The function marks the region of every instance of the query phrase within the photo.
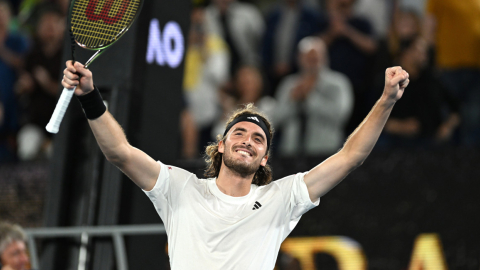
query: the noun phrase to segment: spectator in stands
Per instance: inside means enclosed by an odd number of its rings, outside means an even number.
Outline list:
[[[427,42],[428,50],[428,66],[433,68],[434,62],[434,49],[432,40],[433,26],[432,22],[427,18],[423,18],[414,9],[397,8],[393,16],[392,21],[387,36],[379,40],[372,75],[374,83],[374,88],[377,92],[382,90],[384,86],[384,73],[386,68],[394,65],[398,55],[401,43],[407,41],[417,38],[421,38]],[[375,99],[378,93],[372,93],[370,98]]]
[[[195,123],[193,115],[188,109],[189,108],[185,108],[181,111],[180,118],[180,125],[182,137],[182,145],[181,154],[182,158],[187,159],[193,159],[198,158],[199,148],[198,142],[199,138],[199,134],[198,129]]]
[[[273,96],[279,81],[287,75],[294,73],[298,71],[296,50],[299,41],[305,37],[313,35],[319,32],[321,21],[325,20],[318,11],[303,4],[303,0],[279,0],[279,5],[274,8],[266,17],[266,29],[263,40],[262,49],[262,56],[263,64],[269,80],[270,94]]]
[[[385,36],[387,34],[395,4],[398,1],[392,0],[357,0],[354,9],[354,13],[358,16],[362,17],[367,18],[372,25],[376,36],[380,38]]]
[[[251,4],[240,2],[236,0],[213,0],[211,5],[206,10],[206,21],[208,30],[222,37],[229,46],[231,58],[230,69],[231,76],[238,67],[245,64],[258,66],[260,62],[260,58],[258,54],[261,38],[263,34],[265,26],[262,16],[257,8]]]
[[[39,18],[42,14],[45,9],[54,8],[58,8],[65,18],[67,16],[68,10],[70,4],[70,0],[23,0],[21,4],[19,12],[17,18],[18,22],[22,29],[23,29],[34,35],[36,30],[36,25]]]
[[[19,34],[10,30],[10,24],[12,16],[12,12],[9,2],[5,0],[0,0],[0,161],[10,161],[14,160],[15,154],[15,138],[18,128],[17,101],[14,92],[14,85],[17,78],[17,71],[22,67],[22,55],[27,51],[27,40]]]
[[[351,84],[346,76],[338,72],[329,69],[327,63],[327,49],[325,44],[319,37],[308,37],[299,42],[299,58],[300,72],[285,78],[280,85],[276,97],[278,102],[277,109],[272,116],[272,121],[276,122],[282,133],[279,149],[281,155],[286,156],[303,155],[314,156],[332,154],[340,148],[345,139],[344,128],[352,110],[354,97]]]
[[[480,33],[479,29],[480,21],[480,6],[477,1],[470,0],[464,1],[436,0],[429,0],[427,3],[427,12],[432,15],[436,20],[437,29],[435,38],[437,51],[436,58],[438,67],[441,69],[441,77],[452,92],[461,101],[461,111],[462,123],[460,129],[460,139],[463,144],[474,146],[480,146]]]
[[[259,69],[253,66],[244,66],[239,68],[236,74],[235,79],[235,87],[238,94],[238,99],[237,104],[242,105],[252,103],[261,111],[270,117],[272,115],[274,108],[276,104],[274,99],[272,97],[264,95],[263,91],[264,87],[263,78],[261,73]]]
[[[443,143],[448,142],[451,138],[460,121],[459,112],[459,105],[430,69],[426,68],[428,58],[427,54],[428,50],[428,44],[422,37],[408,41],[403,41],[400,49],[398,64],[402,66],[410,75],[409,91],[404,93],[402,99],[402,103],[398,103],[393,109],[391,116],[386,123],[385,130],[389,142],[398,146],[429,146],[435,143]]]
[[[196,139],[193,135],[193,131],[189,130],[189,140],[194,139],[199,143],[188,143],[188,145],[197,144],[196,149],[207,144],[211,141],[210,136],[211,130],[214,123],[220,116],[221,112],[218,96],[218,92],[221,86],[227,82],[229,78],[229,65],[230,61],[228,47],[221,37],[216,34],[207,32],[205,24],[205,9],[200,7],[195,7],[191,14],[191,23],[188,41],[188,47],[185,60],[184,89],[188,110],[195,125],[198,130],[199,134]],[[184,157],[195,156],[193,152],[188,154],[184,150]],[[190,116],[184,119],[188,121]],[[188,128],[187,123],[183,127]],[[192,149],[187,147],[185,150]]]
[[[346,75],[351,80],[355,95],[355,101],[354,112],[347,128],[348,132],[353,131],[363,119],[363,115],[366,115],[372,104],[367,104],[365,99],[366,93],[370,88],[371,79],[369,78],[371,66],[371,58],[376,50],[377,45],[374,36],[373,27],[367,19],[356,16],[352,10],[356,0],[326,0],[327,8],[328,23],[321,27],[323,32],[320,36],[324,40],[328,47],[330,63],[330,68]]]
[[[264,95],[264,87],[262,74],[259,69],[253,66],[242,66],[237,70],[233,83],[223,87],[220,94],[223,111],[222,116],[224,117],[219,118],[211,135],[213,140],[215,136],[223,131],[225,127],[224,125],[225,121],[229,116],[228,114],[236,109],[241,107],[241,105],[252,103],[262,112],[268,116],[271,117],[274,112],[276,105],[275,99],[267,95]]]
[[[64,17],[59,10],[53,8],[44,10],[38,21],[35,39],[35,45],[26,60],[25,71],[20,77],[17,90],[20,96],[24,112],[22,121],[23,125],[17,137],[19,146],[18,153],[20,159],[25,160],[31,160],[37,158],[42,155],[48,156],[51,148],[51,134],[45,131],[45,127],[49,120],[56,105],[60,86],[59,78],[62,59],[62,53],[63,37],[65,29]]]
[[[382,83],[384,79],[383,76],[385,67],[387,67],[393,64],[399,50],[401,41],[412,39],[419,36],[421,23],[419,15],[414,10],[404,10],[402,9],[395,12],[392,21],[390,28],[386,37],[378,41],[378,49],[376,55],[376,69],[378,65],[378,72],[382,69]]]
[[[24,270],[28,269],[30,263],[29,258],[27,253],[26,240],[26,235],[22,228],[18,225],[9,224],[11,223],[0,222],[0,261],[1,265],[0,270]]]

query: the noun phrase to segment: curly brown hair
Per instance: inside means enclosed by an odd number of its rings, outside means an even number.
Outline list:
[[[218,151],[219,142],[221,141],[225,142],[226,137],[221,134],[218,134],[215,142],[210,143],[206,148],[205,156],[205,160],[207,164],[207,167],[205,171],[205,177],[218,177],[222,163],[223,154]],[[270,150],[273,138],[274,130],[271,124],[267,118],[263,113],[259,112],[252,102],[248,104],[244,105],[244,107],[233,112],[232,114],[225,124],[225,128],[233,121],[237,118],[243,115],[252,114],[256,115],[263,120],[267,127],[270,133],[270,144],[267,149],[269,149],[266,155],[270,156]],[[269,184],[272,180],[272,170],[269,164],[264,165],[266,166],[260,166],[254,176],[252,183],[256,185],[261,186]]]

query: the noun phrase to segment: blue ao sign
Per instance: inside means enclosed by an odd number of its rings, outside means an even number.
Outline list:
[[[185,46],[184,37],[180,25],[174,21],[168,21],[162,29],[157,18],[153,18],[150,22],[148,34],[148,39],[146,57],[146,62],[149,64],[155,64],[161,66],[167,66],[173,69],[177,68],[182,62],[185,52]]]

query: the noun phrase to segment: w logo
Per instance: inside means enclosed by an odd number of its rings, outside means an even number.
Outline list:
[[[95,10],[99,1],[100,0],[90,0],[86,9],[86,15],[88,19],[92,21],[103,20],[104,23],[109,24],[114,24],[118,22],[118,21],[122,19],[129,4],[131,0],[122,0],[121,6],[118,10],[117,14],[113,17],[109,17],[109,13],[115,0],[107,0],[104,4],[99,15],[95,14]]]

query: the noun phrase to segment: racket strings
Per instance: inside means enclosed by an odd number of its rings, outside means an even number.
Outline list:
[[[113,34],[117,33],[129,25],[118,24],[117,26],[122,28],[120,29],[108,27],[108,23],[109,24],[115,24],[115,17],[122,16],[124,15],[119,12],[119,5],[120,1],[116,1],[112,0],[107,0],[101,8],[99,5],[94,6],[100,10],[100,14],[101,15],[97,15],[99,10],[93,10],[89,11],[87,6],[87,12],[86,10],[87,17],[90,16],[94,18],[103,20],[103,23],[107,24],[106,27],[103,27],[96,30],[100,32],[98,32],[88,41],[91,41],[96,38],[98,39],[102,38],[109,37],[109,31],[114,31]],[[130,2],[127,0],[121,1],[122,5],[128,4]],[[104,12],[104,10],[109,10],[109,12]],[[112,19],[111,15],[115,16]],[[89,4],[93,2],[90,0]],[[104,41],[108,41],[104,39]]]
[[[101,5],[96,1],[92,6],[92,2],[89,2],[85,11],[85,14],[90,21],[89,27],[83,28],[81,33],[85,39],[80,39],[79,41],[88,47],[95,47],[103,44],[94,44],[97,43],[101,43],[105,44],[108,43],[113,42],[119,32],[123,29],[129,25],[125,23],[126,20],[121,21],[117,24],[114,20],[113,22],[116,27],[109,27],[108,23],[112,24],[112,12],[121,16],[124,14],[118,14],[118,0],[117,4],[112,7],[113,1],[109,1]],[[92,20],[93,22],[97,21],[97,24],[91,24]],[[85,9],[85,5],[83,5],[81,10]],[[82,26],[86,26],[84,23]],[[99,20],[101,24],[98,23]],[[94,7],[93,9],[90,7]],[[107,12],[103,11],[106,10]]]
[[[133,21],[140,8],[141,0],[76,0],[73,5],[71,13],[71,21],[72,31],[77,41],[81,46],[94,49],[105,47],[113,42],[126,31]]]

